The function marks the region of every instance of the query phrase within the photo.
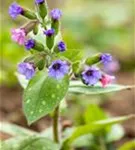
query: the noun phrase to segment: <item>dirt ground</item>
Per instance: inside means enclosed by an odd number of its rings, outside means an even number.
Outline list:
[[[0,121],[12,122],[13,123],[20,125],[24,127],[28,127],[27,124],[27,123],[22,111],[21,105],[22,97],[21,99],[22,91],[22,90],[20,86],[18,85],[17,87],[11,88],[3,87],[5,86],[0,87],[1,96],[0,109]],[[102,106],[106,111],[110,113],[114,116],[119,116],[131,114],[135,113],[135,94],[134,90],[126,90],[128,91],[120,92],[116,93],[115,96],[110,98],[110,100],[105,102]],[[125,141],[133,139],[135,136],[135,120],[129,120],[123,124],[124,127],[126,132],[125,136],[121,141],[117,142],[117,145],[121,145]],[[49,117],[45,117],[47,118],[42,119],[36,123],[31,126],[30,128],[37,131],[40,131],[50,126],[51,124],[51,120]],[[123,74],[118,74],[118,83],[122,83],[132,85],[134,82],[134,74],[133,74],[121,73]],[[0,139],[4,140],[5,139],[9,138],[10,136],[3,133],[0,133]]]

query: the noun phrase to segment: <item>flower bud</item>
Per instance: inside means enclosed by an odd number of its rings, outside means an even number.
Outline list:
[[[21,6],[14,2],[14,3],[11,4],[9,8],[9,15],[14,19],[16,19],[17,16],[20,15],[24,16],[29,19],[37,19],[37,18],[34,12],[30,12],[32,11],[26,9],[26,8],[21,7]]]
[[[45,60],[46,59],[43,58],[39,59],[40,60],[36,63],[36,67],[37,66],[39,70],[43,70],[43,69],[45,65]]]
[[[24,45],[25,45],[26,50],[34,49],[38,51],[44,51],[44,46],[40,43],[33,39],[29,39],[27,40],[26,40]]]
[[[55,34],[57,35],[59,31],[59,28],[60,24],[59,19],[61,18],[62,14],[61,10],[57,9],[53,9],[50,14],[52,22],[51,24],[51,28],[55,29]]]
[[[36,35],[38,34],[38,22],[33,29],[33,34]]]
[[[48,7],[47,9],[47,3],[43,0],[35,0],[36,5],[37,3],[38,12],[41,18],[44,19],[46,17],[47,13],[48,9],[47,11]]]
[[[55,46],[54,51],[57,53],[66,51],[66,44],[62,41],[61,41]]]
[[[23,8],[23,12],[22,15],[27,18],[33,20],[37,19],[37,17],[35,13],[25,8]]]
[[[100,62],[100,58],[101,54],[96,54],[95,56],[89,57],[86,59],[85,64],[89,65],[90,67],[92,65]]]
[[[45,30],[44,33],[46,36],[46,44],[49,49],[53,49],[52,48],[54,44],[54,36],[55,32],[54,29],[48,29],[50,30]]]

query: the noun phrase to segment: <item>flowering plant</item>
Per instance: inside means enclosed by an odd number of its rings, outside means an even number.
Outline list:
[[[30,52],[29,56],[25,58],[22,62],[18,64],[18,73],[21,74],[20,83],[24,79],[26,84],[23,84],[24,89],[23,102],[23,110],[26,117],[29,125],[30,125],[48,114],[53,112],[53,135],[54,143],[49,140],[39,136],[26,138],[25,141],[35,141],[39,140],[40,148],[35,144],[38,149],[48,150],[52,150],[65,149],[69,150],[72,142],[78,137],[90,133],[88,132],[98,131],[106,127],[119,122],[132,118],[132,116],[121,117],[107,122],[101,123],[93,123],[85,126],[79,127],[73,132],[71,136],[67,137],[67,139],[61,140],[59,133],[58,122],[60,103],[66,96],[67,93],[90,94],[100,94],[117,91],[125,89],[131,88],[131,86],[126,86],[115,84],[111,84],[115,81],[115,77],[106,73],[99,68],[102,65],[105,69],[113,60],[111,54],[105,53],[100,53],[93,56],[89,56],[86,58],[72,59],[72,56],[77,54],[76,50],[71,50],[67,47],[65,42],[62,37],[60,26],[60,20],[62,16],[62,11],[58,9],[54,9],[49,12],[46,0],[35,0],[36,13],[24,8],[16,3],[11,4],[9,8],[9,12],[10,16],[14,19],[19,15],[26,17],[29,21],[28,23],[17,29],[12,29],[11,33],[12,35],[12,40],[22,46],[23,45],[28,52]]]

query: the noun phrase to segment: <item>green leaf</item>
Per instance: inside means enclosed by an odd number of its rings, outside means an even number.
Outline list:
[[[70,83],[69,92],[73,93],[88,94],[92,95],[95,94],[102,94],[106,93],[119,91],[127,89],[130,89],[134,87],[135,86],[127,86],[123,85],[115,84],[108,85],[108,86],[104,88],[100,85],[98,84],[94,86],[87,86],[81,82],[77,81],[73,81]]]
[[[14,136],[23,136],[34,135],[38,135],[38,133],[34,131],[26,129],[20,126],[14,124],[3,122],[1,124],[0,122],[1,129],[0,127],[0,131],[11,135]]]
[[[92,123],[96,121],[102,120],[107,118],[106,114],[105,113],[99,106],[93,104],[89,106],[88,107],[85,112],[84,114],[84,118],[86,123]]]
[[[68,49],[64,52],[57,55],[60,57],[64,57],[71,61],[71,62],[75,62],[81,60],[83,55],[83,50],[77,49]]]
[[[23,106],[24,112],[29,124],[31,124],[49,113],[51,113],[64,97],[66,94],[68,90],[69,82],[69,78],[70,77],[66,76],[61,80],[57,80],[53,78],[46,76],[45,72],[38,72],[36,76],[31,79],[27,87],[24,92],[23,102]]]
[[[1,146],[3,150],[59,150],[59,149],[58,145],[54,143],[50,140],[46,138],[38,137],[31,136],[31,137],[20,138],[19,136],[19,138],[15,138],[10,140],[8,140],[2,143],[2,146]]]
[[[100,133],[100,130],[102,130],[107,127],[115,124],[120,123],[129,119],[131,119],[135,117],[134,115],[127,115],[129,116],[117,117],[109,119],[108,119],[97,121],[93,123],[85,125],[80,126],[76,128],[76,129],[71,136],[67,141],[70,142],[72,142],[77,138],[86,134],[92,133],[95,134]]]
[[[134,140],[127,142],[118,149],[119,150],[135,150],[135,140]]]

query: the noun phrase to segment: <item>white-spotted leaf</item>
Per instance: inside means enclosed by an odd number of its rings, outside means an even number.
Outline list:
[[[66,76],[62,79],[61,80],[57,80],[53,78],[46,76],[44,72],[38,72],[36,76],[31,79],[27,87],[24,92],[23,101],[23,109],[26,117],[28,121],[28,124],[31,124],[54,110],[56,106],[57,106],[67,93],[69,84],[69,80],[68,76]]]

